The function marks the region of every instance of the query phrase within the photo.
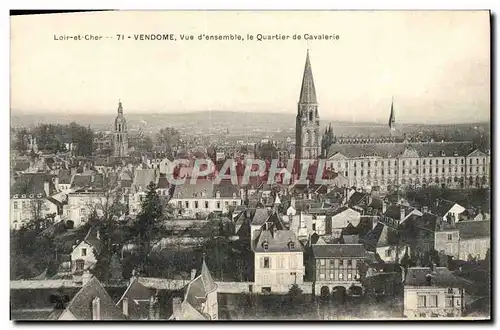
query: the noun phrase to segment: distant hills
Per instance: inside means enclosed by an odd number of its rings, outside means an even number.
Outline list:
[[[228,129],[230,133],[257,135],[264,135],[277,132],[293,134],[295,130],[295,114],[287,113],[257,113],[222,111],[198,111],[200,112],[178,113],[125,113],[130,130],[141,129],[145,132],[153,133],[164,127],[173,127],[182,132],[201,133],[225,133]],[[114,113],[95,113],[91,114],[77,113],[59,113],[51,112],[34,114],[19,110],[11,110],[11,127],[26,126],[33,126],[41,123],[64,124],[74,122],[86,126],[90,125],[94,130],[112,130],[114,120],[116,116]],[[321,118],[322,131],[331,122],[334,127],[334,131],[339,135],[350,135],[354,134],[369,135],[389,132],[387,124],[381,123],[337,121],[331,118]],[[426,131],[431,128],[466,129],[477,129],[489,131],[489,123],[453,124],[440,125],[412,124],[398,125],[403,131],[408,132]]]

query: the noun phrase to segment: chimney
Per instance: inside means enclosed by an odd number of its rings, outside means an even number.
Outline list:
[[[422,211],[423,213],[427,213],[428,211],[428,206],[423,206]]]
[[[123,315],[128,316],[128,298],[126,297],[124,297],[122,301],[122,311]]]
[[[240,190],[240,197],[242,200],[245,199],[245,191],[242,187]]]
[[[97,297],[92,301],[92,320],[101,320],[101,312],[100,299],[101,298]]]
[[[176,318],[180,316],[181,312],[181,307],[182,301],[181,297],[175,297],[172,299],[173,313],[174,318]]]
[[[373,217],[372,220],[372,229],[376,229],[374,228],[376,227],[378,223],[378,219],[377,217]]]
[[[50,196],[50,188],[49,183],[50,182],[46,181],[44,183],[44,191],[47,196]]]
[[[403,206],[400,206],[400,220],[403,220],[405,217],[406,216],[405,209]]]
[[[372,196],[370,193],[367,197],[367,204],[368,206],[372,204],[372,199],[373,201]]]
[[[292,196],[290,201],[291,207],[295,208],[294,209],[296,208],[295,204],[296,206],[295,202],[295,198],[296,197]]]
[[[432,261],[431,266],[430,268],[432,273],[435,273],[436,271],[436,264],[437,263],[433,262]]]
[[[159,318],[159,313],[157,303],[157,299],[154,294],[150,297],[149,308],[149,320],[158,320]]]
[[[220,191],[217,191],[216,194],[216,198],[219,199],[221,198]]]
[[[384,201],[382,201],[382,214],[385,214],[387,209],[387,203]]]
[[[57,188],[58,190],[59,180],[58,176],[55,176],[53,182],[55,186],[56,190]]]
[[[191,281],[195,279],[196,275],[196,269],[192,269],[191,272],[191,277],[190,279]]]

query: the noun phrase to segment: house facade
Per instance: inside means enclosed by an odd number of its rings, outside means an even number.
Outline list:
[[[363,263],[366,257],[366,253],[362,244],[315,244],[311,246],[314,259],[313,268],[314,288],[315,295],[327,296],[332,292],[341,289],[359,294],[363,291],[360,283],[359,268],[360,264]]]
[[[490,179],[490,154],[474,148],[472,142],[442,142],[416,143],[408,144],[366,139],[361,143],[334,143],[330,147],[327,159],[327,165],[342,173],[349,182],[348,186],[352,186],[369,189],[376,187],[383,191],[393,190],[396,185],[401,188],[435,186],[459,189],[473,187],[488,187]]]
[[[254,272],[255,292],[272,293],[287,293],[293,284],[302,284],[304,275],[303,248],[293,232],[288,230],[281,230],[270,228],[270,230],[262,230],[254,241],[253,252],[254,250]]]

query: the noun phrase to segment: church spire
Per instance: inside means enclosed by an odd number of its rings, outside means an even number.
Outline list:
[[[391,105],[391,109],[390,113],[389,124],[388,124],[391,130],[394,130],[395,128],[395,117],[394,108],[393,104],[394,104],[393,98],[392,97]]]
[[[123,109],[122,105],[121,100],[119,100],[118,109],[118,113],[119,115],[123,115]]]
[[[305,65],[302,83],[301,91],[300,95],[299,104],[317,104],[315,88],[311,67],[309,54],[309,50],[307,50],[306,60]]]

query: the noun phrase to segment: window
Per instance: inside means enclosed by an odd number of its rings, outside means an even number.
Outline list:
[[[469,164],[472,165],[472,159],[470,159]]]
[[[363,176],[363,170],[361,170],[361,176]]]
[[[426,162],[424,158],[423,163],[423,165],[426,165]]]
[[[185,201],[185,208],[189,208],[189,201]]]
[[[262,245],[264,250],[267,251],[268,249],[268,243],[266,240]]]
[[[225,206],[228,207],[229,203],[228,201],[225,201]]]
[[[312,230],[315,231],[316,231],[316,223],[313,223],[312,226]]]
[[[232,204],[233,206],[237,206],[237,202],[235,201],[233,201]]]
[[[402,172],[402,174],[405,174],[405,169],[403,169]]]
[[[270,268],[270,266],[269,257],[264,257],[264,263],[263,267],[264,266],[263,268]]]
[[[178,201],[178,208],[182,208],[182,201]]]
[[[419,161],[417,159],[416,161],[416,165],[418,166],[419,165]]]
[[[456,165],[458,161],[455,157],[454,164],[455,162],[455,166]]]
[[[425,174],[426,173],[426,169],[424,167],[423,169],[423,173]]]
[[[338,279],[341,280],[343,280],[343,273],[339,273],[338,275]]]
[[[445,303],[445,307],[454,307],[454,300],[452,295],[448,295],[447,297],[446,295]]]
[[[219,209],[221,208],[220,202],[218,200],[216,203],[216,208]]]
[[[325,259],[320,259],[320,265],[323,266],[325,265]]]
[[[445,168],[442,168],[442,173],[446,172],[445,171]]]
[[[332,272],[330,272],[329,277],[331,280],[334,280],[334,273]]]
[[[405,166],[405,162],[404,159],[402,163],[403,167]]]
[[[426,313],[420,313],[420,316],[421,318],[425,318],[426,317]]]
[[[432,159],[429,160],[429,165],[432,165]]]
[[[289,248],[290,250],[294,250],[295,245],[294,242],[290,242],[289,244]]]
[[[425,308],[426,306],[426,296],[422,295],[419,295],[418,298],[418,307],[421,308]]]
[[[445,159],[442,159],[442,163],[444,166],[445,163]]]
[[[18,208],[18,202],[17,201],[13,203],[13,208],[16,209]]]
[[[429,301],[429,303],[428,307],[437,307],[438,301],[438,296],[436,295],[431,295]]]
[[[199,205],[199,202],[198,201],[194,201],[194,208],[197,209],[198,209]]]
[[[448,241],[451,241],[453,239],[453,235],[451,234],[449,234],[447,235]]]
[[[391,252],[388,248],[386,251],[385,249],[385,257],[390,257],[391,256]]]
[[[347,279],[350,280],[352,279],[352,273],[348,273],[347,275]]]
[[[320,280],[324,280],[325,278],[325,274],[324,273],[320,273]]]
[[[330,259],[329,262],[329,263],[332,268],[335,264],[335,260],[334,259]]]
[[[87,249],[86,248],[82,248],[81,251],[81,256],[87,256]]]
[[[348,267],[352,267],[352,259],[348,259],[347,261],[347,265]]]

